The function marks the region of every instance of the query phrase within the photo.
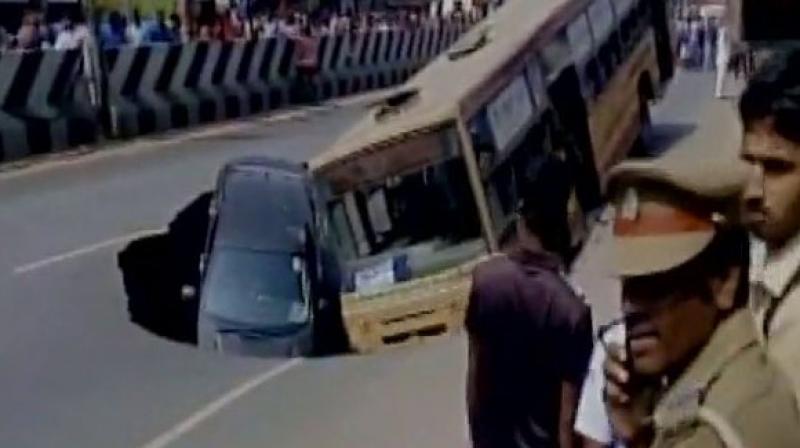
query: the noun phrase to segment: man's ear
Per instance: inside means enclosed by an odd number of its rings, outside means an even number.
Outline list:
[[[731,266],[723,275],[715,276],[711,279],[711,288],[714,295],[714,301],[717,307],[723,311],[729,311],[735,308],[737,291],[741,277],[742,266]]]

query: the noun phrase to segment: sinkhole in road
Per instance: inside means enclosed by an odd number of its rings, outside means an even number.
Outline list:
[[[201,194],[180,210],[170,223],[166,232],[143,237],[129,243],[117,256],[118,266],[122,274],[123,283],[128,300],[127,305],[130,321],[158,336],[182,343],[197,344],[197,322],[198,302],[182,300],[181,289],[184,285],[196,285],[200,282],[199,263],[208,228],[208,212],[213,193],[209,191]]]
[[[198,322],[199,298],[187,299],[182,296],[182,287],[189,285],[200,291],[201,276],[199,267],[209,228],[209,207],[213,196],[210,190],[197,195],[188,205],[181,208],[169,224],[166,232],[149,235],[132,241],[117,254],[117,264],[122,276],[122,282],[127,298],[127,309],[130,322],[149,332],[166,340],[198,346]],[[293,351],[278,355],[271,351],[263,352],[240,349],[224,350],[226,354],[253,356],[326,356],[346,353],[347,342],[343,322],[325,322],[315,334],[313,347],[306,352]]]

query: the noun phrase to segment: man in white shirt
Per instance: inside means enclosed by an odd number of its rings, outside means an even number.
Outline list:
[[[58,33],[55,42],[53,49],[57,50],[69,50],[77,48],[78,44],[75,38],[72,25],[70,21],[65,21],[62,29]]]
[[[743,221],[764,245],[761,249],[758,242],[753,246],[751,308],[755,316],[758,329],[769,354],[792,380],[796,396],[800,397],[800,300],[800,124],[800,50],[780,51],[754,75],[740,100],[739,109],[744,129],[741,157],[750,167],[749,180],[742,199]]]
[[[84,22],[81,16],[77,16],[76,22],[68,18],[63,19],[61,30],[58,33],[54,45],[54,49],[59,50],[68,50],[81,48],[90,37],[90,33],[88,28]]]
[[[716,59],[715,63],[716,67],[715,97],[722,98],[724,95],[725,84],[727,77],[730,58],[730,45],[727,27],[723,25],[718,28],[716,43]]]
[[[278,34],[279,24],[278,20],[273,17],[265,16],[261,19],[262,24],[262,28],[263,38],[270,38],[274,37]]]

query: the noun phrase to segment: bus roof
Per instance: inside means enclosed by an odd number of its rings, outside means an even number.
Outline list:
[[[454,122],[463,110],[465,101],[485,89],[510,62],[525,62],[517,61],[534,42],[552,35],[564,16],[558,13],[571,6],[585,5],[587,1],[571,0],[508,0],[504,5],[463,36],[446,52],[438,57],[406,83],[386,96],[388,102],[394,97],[408,96],[404,104],[380,117],[382,107],[386,111],[386,102],[372,106],[367,115],[333,144],[331,148],[311,161],[310,168],[316,172],[323,172],[339,164],[344,163],[364,153],[377,151],[409,136],[438,128]],[[452,53],[463,50],[466,54],[461,57],[450,57]]]

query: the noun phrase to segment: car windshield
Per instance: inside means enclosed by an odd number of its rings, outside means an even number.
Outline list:
[[[203,294],[203,310],[217,318],[250,327],[263,328],[305,322],[307,315],[304,297],[308,288],[300,288],[307,283],[302,266],[299,273],[293,268],[293,256],[287,253],[249,251],[240,249],[220,248],[212,254]]]
[[[215,244],[230,247],[237,247],[265,251],[292,251],[297,249],[297,235],[311,219],[309,200],[304,182],[301,178],[276,172],[266,176],[260,172],[240,171],[229,176],[225,185],[225,193],[220,205],[218,231]]]

